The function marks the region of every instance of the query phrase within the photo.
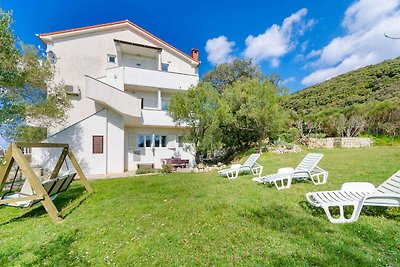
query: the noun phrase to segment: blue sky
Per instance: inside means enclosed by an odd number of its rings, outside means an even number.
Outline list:
[[[384,37],[384,33],[400,37],[400,0],[340,0],[330,1],[326,0],[254,1],[191,1],[117,1],[90,1],[34,1],[28,0],[22,1],[0,0],[0,7],[6,10],[13,9],[15,22],[14,27],[16,35],[25,43],[41,45],[35,34],[116,21],[128,19],[142,27],[181,50],[189,54],[192,47],[200,49],[200,75],[212,69],[215,64],[229,61],[236,57],[243,58],[251,58],[259,64],[265,73],[279,73],[284,80],[284,84],[293,92],[359,67],[400,56],[400,41],[392,40]]]

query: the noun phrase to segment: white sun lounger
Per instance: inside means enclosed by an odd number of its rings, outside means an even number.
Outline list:
[[[277,173],[265,176],[252,178],[252,181],[266,184],[270,184],[274,183],[275,186],[278,190],[290,188],[292,179],[311,179],[312,182],[317,185],[326,183],[328,176],[328,172],[324,170],[317,166],[317,165],[322,158],[324,154],[314,153],[310,153],[306,155],[306,156],[296,168],[297,169],[289,168],[283,168],[279,169]]]
[[[306,197],[309,203],[314,206],[323,208],[327,216],[331,223],[345,223],[357,221],[360,214],[361,210],[364,205],[373,206],[400,207],[400,170],[376,188],[373,184],[364,182],[352,182],[343,184],[340,190],[332,191],[311,192],[306,194]],[[344,206],[353,206],[354,209],[350,218],[346,218],[344,214]],[[331,213],[330,207],[339,207],[339,217],[334,219]]]
[[[229,179],[233,179],[237,178],[239,173],[242,172],[246,172],[244,171],[250,172],[250,171],[255,175],[259,175],[262,171],[263,167],[257,163],[256,162],[260,155],[261,154],[255,153],[257,154],[252,154],[246,161],[243,165],[241,164],[236,164],[232,165],[229,169],[218,171],[218,175],[225,176]]]

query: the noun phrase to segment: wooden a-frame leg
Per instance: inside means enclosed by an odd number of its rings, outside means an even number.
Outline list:
[[[10,146],[1,162],[0,171],[0,191],[3,187],[3,186],[6,181],[11,169],[14,162],[14,160],[12,156],[12,147]]]
[[[19,167],[20,167],[21,171],[26,177],[35,193],[36,194],[43,195],[43,199],[41,202],[48,214],[54,222],[60,223],[64,220],[60,217],[57,209],[49,196],[46,191],[43,187],[39,179],[33,171],[29,165],[29,164],[19,148],[14,144],[12,144],[12,155]]]
[[[67,153],[72,163],[80,178],[81,182],[87,191],[87,192],[91,194],[95,192],[94,191],[90,185],[87,179],[79,165],[75,157],[72,152],[72,151],[68,146],[68,151]]]

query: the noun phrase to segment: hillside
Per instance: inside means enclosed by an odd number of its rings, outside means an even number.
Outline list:
[[[400,97],[400,57],[392,60],[388,60],[378,64],[369,66],[340,75],[322,83],[318,84],[297,92],[289,96],[287,104],[288,107],[302,114],[306,114],[318,112],[330,108],[340,108],[348,107],[355,104],[362,104],[374,101],[382,101]]]

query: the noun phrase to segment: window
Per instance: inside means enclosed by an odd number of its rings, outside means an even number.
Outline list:
[[[144,139],[144,135],[138,135],[137,138],[137,146],[140,147],[145,147]]]
[[[103,154],[103,136],[93,136],[92,138],[93,150],[93,154]]]
[[[167,142],[165,141],[167,141],[167,137],[165,136],[161,136],[161,147],[166,147],[167,146]]]
[[[169,66],[169,64],[167,63],[161,63],[161,70],[164,71],[168,72]]]
[[[146,137],[145,141],[146,139],[145,144],[147,148],[148,146],[148,148],[152,146],[152,136],[150,135],[146,135]]]
[[[178,145],[179,147],[183,147],[183,136],[178,136]]]
[[[156,147],[160,147],[160,136],[156,135],[154,137],[154,146]]]
[[[112,63],[116,63],[116,56],[114,55],[107,55],[107,62]]]

